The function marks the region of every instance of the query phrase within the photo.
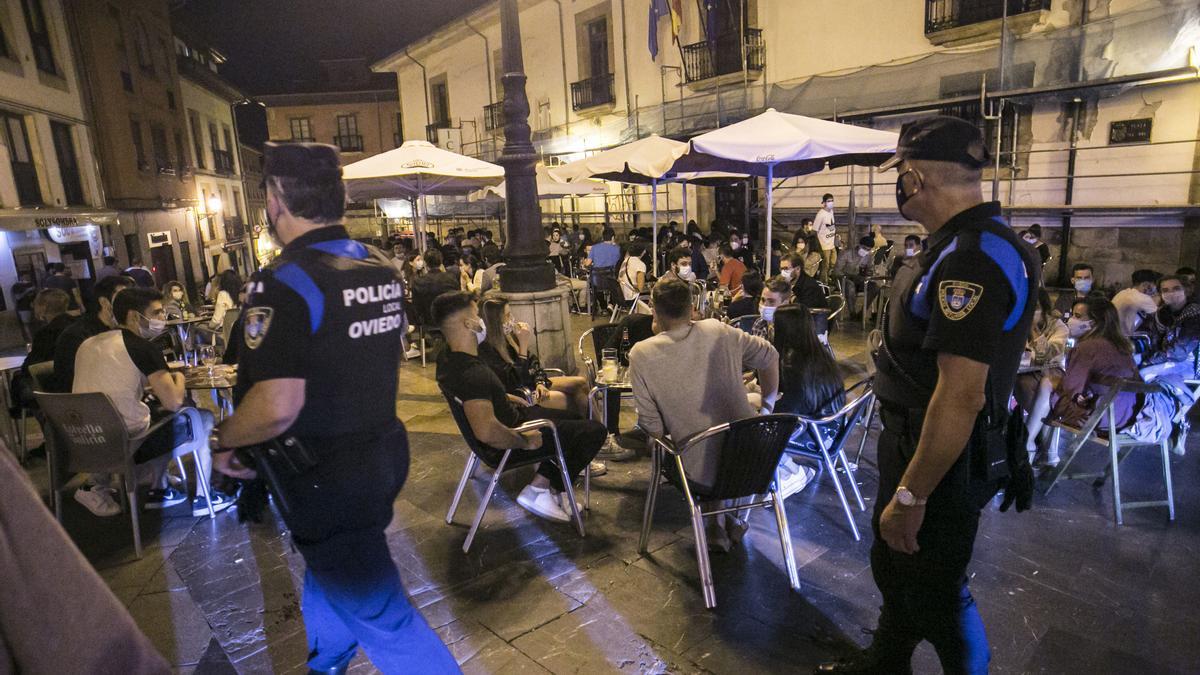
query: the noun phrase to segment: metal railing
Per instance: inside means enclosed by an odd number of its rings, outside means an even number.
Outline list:
[[[571,84],[572,108],[576,111],[607,104],[615,103],[614,90],[614,76],[611,72],[579,81]]]
[[[351,135],[336,135],[333,139],[333,143],[338,146],[339,150],[343,152],[363,152],[363,136],[359,134],[353,134]]]
[[[683,46],[682,50],[686,82],[695,82],[726,74],[742,72],[743,68],[750,71],[762,71],[765,65],[765,46],[761,29],[748,27],[745,31],[745,59],[743,63],[743,44],[736,32],[726,33],[718,36],[712,41],[705,41]]]
[[[1004,1],[1008,2],[1008,15],[1012,16],[1024,13],[1049,9],[1050,0],[926,0],[925,19],[925,33],[929,34],[944,30],[1002,18],[1004,11]]]
[[[505,118],[503,110],[503,100],[484,106],[484,127],[486,131],[502,130],[505,125]]]

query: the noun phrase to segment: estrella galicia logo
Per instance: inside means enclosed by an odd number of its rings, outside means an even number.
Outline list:
[[[255,307],[248,310],[244,318],[244,339],[246,346],[250,349],[255,349],[261,345],[267,334],[273,314],[273,308],[267,307]]]
[[[983,291],[982,286],[970,282],[947,280],[939,283],[939,298],[941,310],[944,316],[951,320],[957,321],[966,317],[975,307],[981,298]]]

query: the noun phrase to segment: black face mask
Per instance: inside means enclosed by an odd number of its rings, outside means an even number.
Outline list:
[[[910,199],[918,194],[923,186],[923,178],[919,172],[911,168],[909,168],[898,175],[896,183],[896,200],[899,212],[907,220],[914,220],[904,212],[904,206]],[[911,192],[905,191],[905,179],[910,173],[915,184]]]

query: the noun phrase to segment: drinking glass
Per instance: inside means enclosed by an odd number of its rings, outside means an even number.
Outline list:
[[[201,362],[206,366],[208,379],[214,379],[214,367],[219,361],[216,351],[215,346],[210,344],[200,345],[199,351]]]
[[[610,382],[616,381],[619,377],[619,371],[618,350],[614,348],[605,348],[601,350],[601,373],[604,380]]]

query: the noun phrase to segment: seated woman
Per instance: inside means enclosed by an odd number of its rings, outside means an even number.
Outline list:
[[[1066,370],[1061,376],[1048,375],[1043,378],[1026,424],[1028,434],[1027,449],[1033,460],[1038,448],[1037,440],[1047,418],[1075,426],[1083,425],[1096,403],[1108,391],[1107,387],[1095,381],[1099,375],[1135,379],[1138,373],[1132,357],[1133,347],[1122,332],[1118,313],[1110,301],[1102,297],[1093,296],[1074,304],[1068,324],[1069,335],[1079,341],[1069,353]],[[1133,393],[1121,393],[1113,400],[1117,429],[1122,428],[1134,419],[1137,396]],[[1049,466],[1057,465],[1059,458],[1051,449],[1044,462]],[[1107,429],[1108,421],[1104,418],[1102,425]]]
[[[772,342],[780,357],[780,386],[774,412],[800,415],[812,418],[826,417],[835,413],[845,405],[846,395],[843,380],[833,356],[818,338],[810,310],[800,304],[787,304],[776,308],[773,319],[774,327]],[[781,491],[786,496],[802,490],[815,474],[814,469],[796,462],[792,457],[785,455],[780,465]],[[826,425],[818,430],[828,445],[839,430],[838,425]],[[819,452],[814,438],[806,438],[801,442],[814,452]]]
[[[226,328],[226,315],[232,312],[236,315],[240,306],[240,299],[242,288],[242,283],[235,271],[231,269],[225,269],[216,279],[216,293],[213,314],[209,321],[196,324],[194,339],[197,343],[205,343],[215,345],[221,340],[227,339]]]
[[[759,303],[764,285],[764,281],[761,275],[754,271],[749,271],[743,275],[741,289],[726,307],[725,314],[730,319],[735,319],[744,316],[757,316],[759,312]]]
[[[485,337],[478,350],[479,357],[499,378],[512,399],[519,405],[529,405],[521,389],[533,391],[533,404],[546,408],[576,412],[586,418],[588,409],[588,386],[585,378],[574,376],[549,377],[542,368],[536,354],[531,350],[533,335],[529,325],[514,321],[508,306],[508,301],[500,298],[488,298],[481,303],[481,313],[486,330]]]
[[[469,292],[478,295],[482,293],[483,270],[478,259],[473,255],[467,255],[462,258],[459,265],[460,283],[461,290]]]
[[[168,320],[189,318],[196,313],[194,307],[190,302],[184,287],[178,280],[165,283],[162,289],[164,309]]]
[[[1067,324],[1056,318],[1053,313],[1053,306],[1048,293],[1043,289],[1039,289],[1038,303],[1035,309],[1025,350],[1036,363],[1049,363],[1067,351],[1067,341],[1070,336]],[[1039,384],[1043,377],[1043,373],[1039,371],[1020,374],[1017,378],[1014,389],[1014,395],[1022,410],[1030,410],[1037,395]]]
[[[627,253],[619,268],[618,277],[624,300],[623,305],[628,306],[646,290],[647,265],[644,259],[647,248],[645,242],[635,241],[630,245]],[[650,314],[649,307],[642,301],[638,301],[635,309],[636,313]]]

